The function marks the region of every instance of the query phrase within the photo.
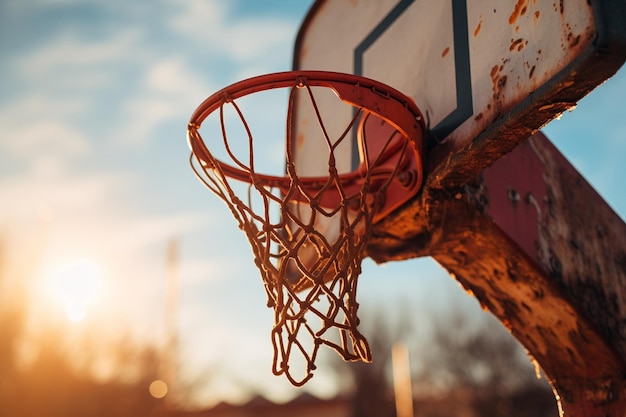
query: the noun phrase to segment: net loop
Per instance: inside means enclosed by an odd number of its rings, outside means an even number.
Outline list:
[[[190,162],[198,178],[214,193],[224,201],[249,241],[267,296],[267,305],[274,310],[274,324],[270,335],[274,353],[272,370],[275,375],[285,375],[294,386],[302,386],[312,377],[319,348],[326,345],[348,361],[372,361],[372,355],[366,339],[358,330],[357,284],[373,225],[416,194],[422,183],[422,142],[425,128],[419,111],[409,98],[381,83],[352,75],[317,71],[295,71],[258,77],[233,84],[205,100],[194,113],[188,126],[188,141],[192,151]],[[286,133],[286,155],[285,176],[277,177],[257,172],[252,130],[236,100],[244,96],[273,88],[289,88]],[[311,118],[320,126],[320,139],[328,150],[327,176],[299,176],[294,153],[294,117],[296,101],[308,100],[312,113]],[[323,117],[313,88],[332,89],[342,101],[355,109],[346,128],[333,137]],[[218,160],[208,148],[199,132],[202,122],[214,111],[219,111],[219,132],[229,163]],[[353,139],[356,130],[361,163],[354,171],[341,174],[337,166],[338,148]],[[247,158],[238,158],[233,149],[234,143],[243,139],[229,137],[225,113],[225,106],[231,106],[247,143]],[[242,196],[237,194],[241,181],[249,184]]]

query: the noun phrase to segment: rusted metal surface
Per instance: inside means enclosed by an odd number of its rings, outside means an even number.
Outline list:
[[[441,264],[515,335],[545,371],[558,394],[565,416],[624,416],[626,410],[626,225],[550,143],[542,134],[536,134],[463,187],[429,191],[422,196],[424,212],[413,211],[414,216],[399,216],[394,219],[393,230],[403,230],[402,243],[382,231],[369,248],[369,255],[379,262],[427,255],[432,256]]]

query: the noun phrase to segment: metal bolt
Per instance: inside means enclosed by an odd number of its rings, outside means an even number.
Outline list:
[[[414,181],[415,177],[414,172],[409,170],[410,171],[402,171],[397,174],[397,178],[400,183],[404,186],[406,187],[410,187]]]

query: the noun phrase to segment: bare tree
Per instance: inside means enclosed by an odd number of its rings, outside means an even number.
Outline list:
[[[477,416],[551,416],[558,415],[555,399],[548,383],[545,378],[540,379],[540,373],[524,349],[502,325],[493,316],[484,314],[470,318],[460,310],[450,310],[448,315],[434,317],[433,333],[430,341],[432,345],[424,351],[425,355],[422,359],[428,366],[414,377],[420,386],[434,386],[447,392],[464,391],[469,394],[471,405]]]
[[[345,363],[334,354],[330,361],[338,377],[341,389],[351,397],[351,417],[395,417],[395,405],[391,375],[391,347],[395,342],[412,333],[410,314],[399,314],[400,320],[390,320],[386,314],[379,311],[369,313],[365,312],[363,320],[363,331],[366,335],[372,352],[373,362],[369,363],[358,362],[352,363]]]
[[[391,378],[391,346],[398,341],[409,342],[412,347],[414,367],[412,377],[416,390],[421,390],[420,397],[436,394],[438,398],[444,398],[435,414],[424,414],[417,403],[415,409],[416,415],[452,415],[445,407],[462,391],[463,407],[477,416],[557,416],[556,402],[546,379],[539,380],[534,366],[522,347],[495,318],[487,314],[463,311],[452,303],[446,314],[427,312],[432,330],[431,334],[417,336],[409,309],[405,308],[394,322],[387,314],[365,314],[373,319],[364,319],[363,331],[370,343],[374,360],[372,364],[356,363],[345,364],[339,360],[333,362],[344,390],[352,397],[352,417],[395,416],[395,408]]]

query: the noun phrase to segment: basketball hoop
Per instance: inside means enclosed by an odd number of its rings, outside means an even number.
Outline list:
[[[238,82],[210,96],[193,113],[188,126],[188,140],[192,153],[190,161],[195,173],[205,185],[225,202],[248,238],[268,296],[268,305],[274,309],[275,322],[271,333],[274,350],[273,371],[276,375],[284,374],[293,385],[300,386],[312,378],[319,346],[328,345],[346,360],[372,361],[368,342],[358,330],[357,282],[372,226],[415,195],[422,185],[422,153],[425,128],[422,115],[411,99],[387,85],[355,75],[320,71],[292,71],[261,76]],[[283,177],[256,172],[253,132],[236,101],[245,96],[263,91],[282,88],[289,89],[286,130],[286,171]],[[311,119],[319,125],[320,137],[328,151],[327,176],[310,176],[299,174],[294,158],[294,104],[295,100],[309,100],[313,110]],[[344,104],[353,107],[353,115],[341,134],[332,138],[322,117],[314,92],[319,88],[333,91]],[[212,112],[219,112],[219,130],[229,163],[222,162],[210,151],[199,132],[202,123]],[[247,161],[237,156],[231,147],[242,138],[230,139],[223,111],[232,105],[247,142]],[[360,163],[352,172],[339,173],[335,157],[338,147],[352,141],[356,137]],[[248,183],[243,193],[236,191],[235,183]]]

